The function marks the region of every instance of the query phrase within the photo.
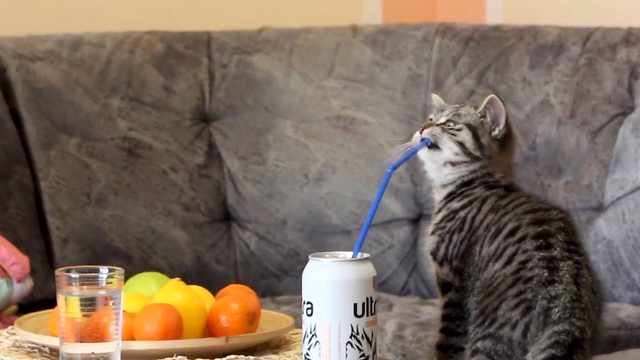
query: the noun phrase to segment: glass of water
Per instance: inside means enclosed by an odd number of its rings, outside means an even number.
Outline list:
[[[93,265],[86,266],[72,266],[60,268],[55,271],[57,302],[59,314],[58,319],[60,346],[59,350],[61,360],[78,360],[82,359],[103,360],[121,360],[122,300],[124,277],[124,270],[120,267]]]

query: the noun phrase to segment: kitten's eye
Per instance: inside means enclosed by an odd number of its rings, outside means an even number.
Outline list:
[[[456,124],[455,122],[451,120],[447,120],[444,124],[445,127],[449,128],[453,128],[457,125]]]
[[[432,116],[431,114],[428,118],[429,123],[430,122],[433,122],[434,120],[433,114]]]

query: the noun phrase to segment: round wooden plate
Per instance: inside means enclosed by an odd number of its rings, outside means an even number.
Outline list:
[[[199,357],[203,358],[220,356],[270,341],[286,334],[294,328],[294,320],[291,316],[277,312],[263,309],[259,326],[256,333],[229,337],[158,341],[122,341],[122,359],[128,359],[152,358],[156,359],[180,355],[192,358]],[[25,315],[16,320],[14,327],[19,336],[34,343],[56,349],[59,347],[59,338],[51,336],[48,327],[48,317],[50,310],[45,310]]]

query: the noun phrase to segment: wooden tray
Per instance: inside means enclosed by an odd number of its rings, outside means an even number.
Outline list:
[[[286,334],[294,328],[294,320],[291,316],[277,312],[263,309],[259,326],[256,333],[229,337],[158,341],[122,341],[122,359],[128,359],[152,358],[156,359],[181,355],[191,358],[202,357],[200,358],[215,357],[231,353],[270,341]],[[50,310],[45,310],[25,315],[16,320],[14,327],[17,335],[31,342],[58,350],[59,344],[59,338],[51,336],[48,327],[48,317]]]

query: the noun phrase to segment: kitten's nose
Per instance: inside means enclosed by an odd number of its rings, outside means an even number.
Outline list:
[[[420,127],[419,132],[422,136],[423,131],[424,131],[433,126],[434,124],[430,122],[427,122]]]

